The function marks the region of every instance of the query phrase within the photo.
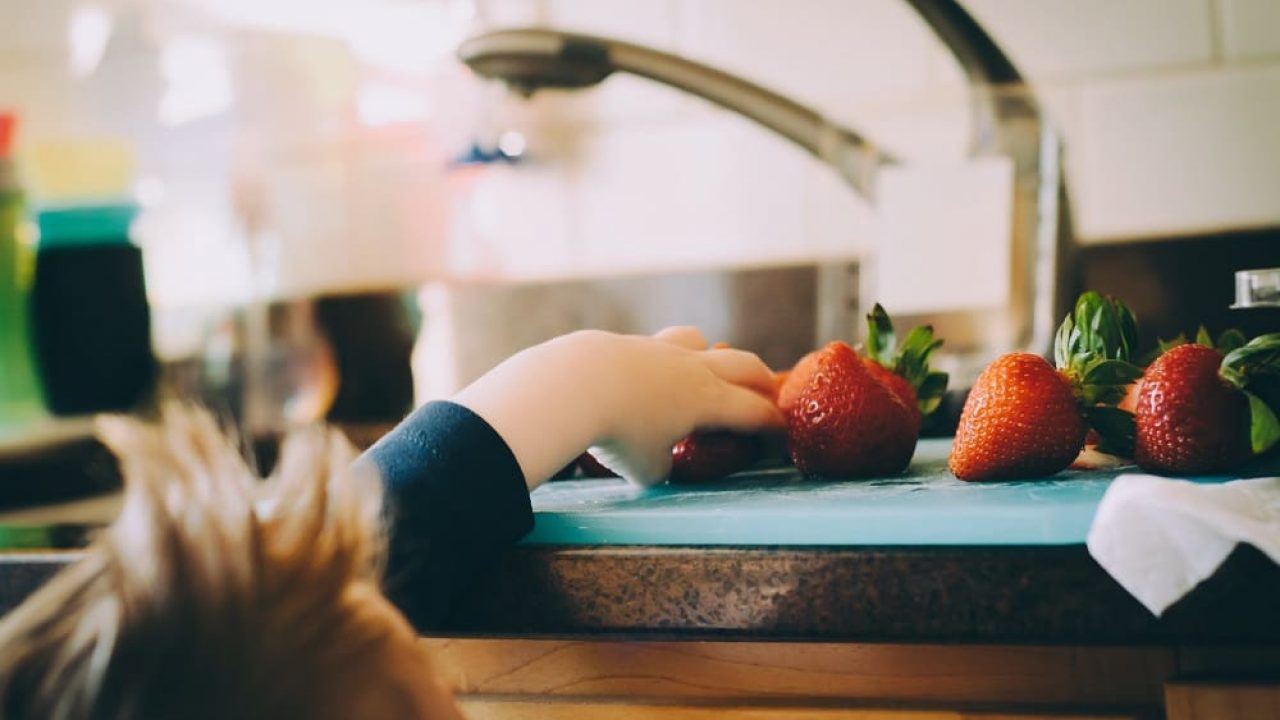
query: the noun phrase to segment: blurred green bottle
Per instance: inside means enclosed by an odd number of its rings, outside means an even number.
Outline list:
[[[18,182],[11,151],[15,117],[11,114],[0,113],[0,430],[20,426],[38,419],[44,415],[43,396],[34,359],[29,301],[35,266],[35,240],[31,225],[26,216],[24,195]]]

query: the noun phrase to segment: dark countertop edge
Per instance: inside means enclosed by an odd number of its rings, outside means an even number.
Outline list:
[[[1094,562],[1083,545],[999,547],[910,547],[539,546],[517,546],[493,563],[455,602],[452,617],[429,635],[487,637],[580,637],[646,640],[743,640],[919,643],[1280,646],[1280,568],[1252,546],[1239,546],[1216,574],[1156,619]],[[15,606],[61,568],[82,557],[81,550],[30,550],[0,552],[0,612]]]
[[[1083,545],[1046,546],[728,547],[716,546],[518,546],[504,556],[455,603],[453,617],[438,629],[443,634],[498,636],[609,636],[644,639],[706,639],[1033,644],[1217,644],[1280,645],[1280,568],[1253,547],[1240,546],[1216,574],[1156,619],[1097,565]]]

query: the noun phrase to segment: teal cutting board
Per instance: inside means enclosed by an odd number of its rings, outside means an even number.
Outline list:
[[[995,483],[965,483],[954,478],[946,469],[949,439],[922,439],[908,474],[890,479],[851,481],[810,481],[801,479],[792,467],[735,476],[715,484],[640,489],[619,480],[590,480],[549,483],[532,494],[536,525],[524,543],[565,545],[864,546],[886,545],[949,546],[974,545],[1070,545],[1084,542],[1098,504],[1114,476],[1134,468],[1102,472],[1069,471],[1043,480]],[[1220,482],[1230,478],[1200,478],[1198,482]]]

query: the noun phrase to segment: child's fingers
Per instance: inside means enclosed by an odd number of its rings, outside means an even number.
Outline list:
[[[781,412],[769,398],[749,389],[735,385],[725,384],[720,400],[705,410],[699,426],[747,432],[781,428],[786,424]]]
[[[701,331],[693,326],[671,326],[661,330],[652,337],[656,339],[691,350],[699,351],[707,349],[707,342]]]
[[[771,369],[756,355],[746,351],[734,349],[717,349],[704,352],[702,356],[709,369],[722,379],[730,383],[745,387],[767,396],[773,396],[775,388],[775,381]]]

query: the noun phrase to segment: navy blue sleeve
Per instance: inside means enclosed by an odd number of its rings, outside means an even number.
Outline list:
[[[418,409],[366,452],[362,459],[375,463],[385,483],[385,510],[390,530],[388,564],[383,586],[387,594],[419,631],[431,630],[447,617],[451,601],[475,572],[532,529],[533,517],[527,487],[516,459],[505,442],[485,421],[465,407],[447,402],[432,402]]]

